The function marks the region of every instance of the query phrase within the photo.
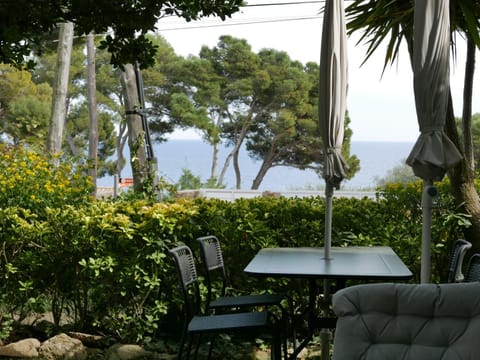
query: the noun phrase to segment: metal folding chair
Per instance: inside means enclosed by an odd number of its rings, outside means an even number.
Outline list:
[[[455,241],[452,249],[451,254],[449,265],[449,269],[447,283],[459,282],[463,282],[464,278],[463,271],[462,273],[463,262],[466,252],[472,247],[471,243],[463,239],[459,239]]]
[[[227,295],[227,276],[220,242],[217,237],[213,235],[196,238],[200,245],[202,260],[205,271],[205,277],[207,289],[206,311],[210,310],[217,311],[228,311],[230,308],[236,310],[241,309],[268,308],[272,306],[278,307],[281,311],[283,324],[286,324],[288,319],[287,312],[282,304],[282,300],[288,300],[289,306],[293,306],[290,300],[283,294],[274,293],[270,294]],[[214,298],[213,297],[214,290],[212,285],[217,278],[221,283],[220,295]],[[286,357],[287,349],[286,336],[284,334],[284,351]],[[286,331],[285,326],[283,326],[283,331]]]
[[[168,251],[173,257],[179,275],[180,283],[184,299],[184,310],[185,320],[178,358],[182,360],[186,342],[186,358],[190,357],[191,348],[194,342],[196,343],[194,357],[197,358],[201,335],[237,332],[245,331],[250,332],[254,330],[267,331],[271,334],[272,342],[271,359],[281,359],[281,347],[280,332],[277,325],[267,311],[243,312],[215,315],[202,315],[200,290],[198,277],[193,255],[191,249],[185,245],[181,245]],[[210,341],[210,345],[208,357],[210,360],[212,353],[213,338]]]
[[[197,238],[200,245],[202,260],[205,270],[205,277],[207,288],[207,308],[211,310],[217,309],[236,308],[267,306],[279,306],[283,309],[281,303],[286,297],[282,294],[254,294],[235,296],[227,296],[227,277],[220,242],[216,236],[211,235]],[[212,283],[216,279],[220,279],[221,283],[221,290],[220,295],[214,299],[211,297],[214,291]]]

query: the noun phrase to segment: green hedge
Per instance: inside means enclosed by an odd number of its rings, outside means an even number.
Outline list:
[[[232,287],[249,292],[264,289],[271,291],[289,291],[300,299],[305,293],[305,284],[300,281],[257,279],[243,274],[243,269],[260,248],[280,246],[323,246],[325,202],[322,197],[302,198],[265,197],[253,199],[242,199],[232,202],[200,199],[153,203],[143,200],[82,201],[45,207],[38,211],[11,204],[0,207],[0,278],[2,337],[8,337],[14,315],[22,318],[33,313],[52,311],[59,326],[62,313],[73,318],[73,329],[87,331],[101,331],[124,341],[147,342],[166,333],[176,333],[181,325],[181,300],[177,284],[177,276],[166,250],[180,243],[188,244],[198,256],[197,237],[212,234],[218,236],[222,243]],[[392,247],[415,274],[414,282],[419,279],[421,231],[421,183],[404,186],[395,184],[379,191],[377,199],[335,198],[333,202],[333,220],[332,243],[336,246],[352,246],[387,245]],[[440,185],[441,195],[433,208],[432,241],[433,256],[432,269],[434,281],[445,279],[450,246],[468,224],[468,217],[457,212],[448,193],[448,182]]]

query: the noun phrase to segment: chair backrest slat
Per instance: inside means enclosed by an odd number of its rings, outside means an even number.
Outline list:
[[[206,307],[208,308],[210,303],[212,300],[212,295],[213,291],[212,286],[214,278],[221,280],[221,291],[220,296],[226,296],[227,278],[220,242],[217,237],[213,235],[207,236],[196,238],[200,245],[201,252],[205,270],[205,277],[207,288],[207,296]]]
[[[207,269],[210,271],[221,268],[224,268],[224,262],[219,240],[216,236],[210,235],[212,236],[207,236],[198,238],[197,241],[199,241],[203,255],[203,257],[206,263]]]
[[[184,310],[187,318],[191,318],[192,316],[200,313],[201,307],[201,300],[197,272],[192,251],[187,245],[182,245],[169,250],[169,252],[174,259],[178,274],[179,274],[180,283],[184,298]]]
[[[450,259],[449,266],[449,270],[447,282],[451,283],[456,282],[461,282],[465,279],[462,270],[463,260],[466,253],[472,246],[471,243],[463,239],[456,240],[452,249]]]

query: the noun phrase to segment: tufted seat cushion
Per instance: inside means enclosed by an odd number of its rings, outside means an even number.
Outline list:
[[[451,284],[373,284],[353,286],[339,291],[333,296],[333,309],[338,317],[334,340],[334,360],[470,360],[480,360],[480,283],[455,283]]]

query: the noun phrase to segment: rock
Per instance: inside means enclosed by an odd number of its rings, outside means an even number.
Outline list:
[[[81,341],[77,339],[72,338],[65,334],[59,334],[49,339],[42,344],[41,345],[39,351],[39,356],[47,360],[60,360],[58,359],[67,360],[85,360],[87,357],[87,353],[86,349]]]
[[[0,356],[7,357],[38,357],[38,350],[41,344],[39,340],[32,338],[28,338],[0,347]]]
[[[128,360],[141,359],[149,357],[153,355],[151,352],[144,350],[141,346],[137,345],[125,344],[115,344],[108,349],[106,356],[106,360]]]
[[[105,339],[104,337],[99,335],[95,335],[78,332],[68,332],[68,335],[73,338],[76,339],[80,340],[85,346],[89,346],[98,347]]]

